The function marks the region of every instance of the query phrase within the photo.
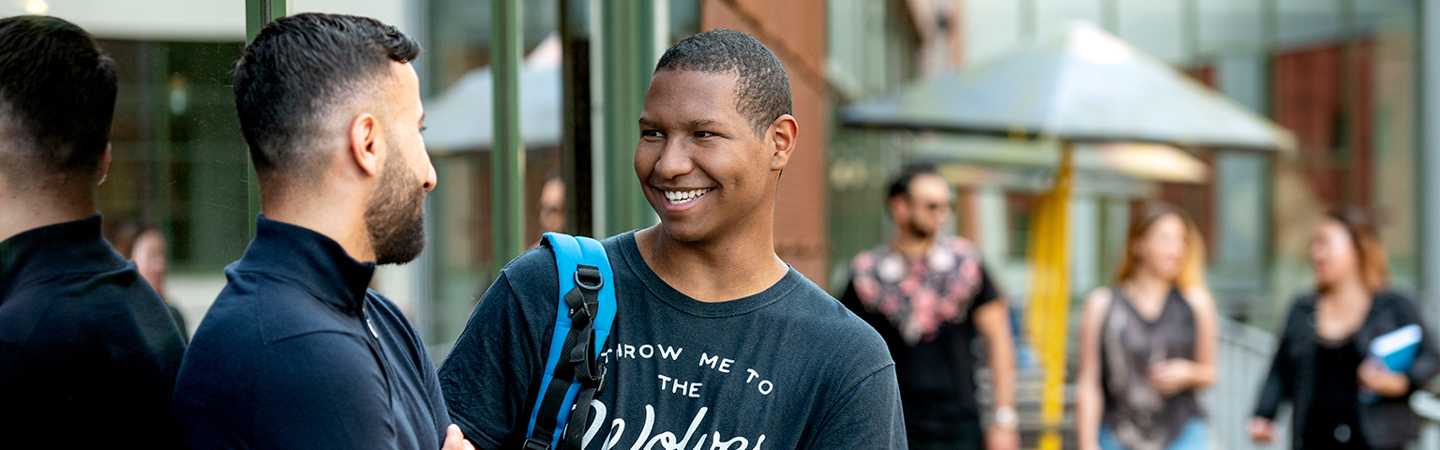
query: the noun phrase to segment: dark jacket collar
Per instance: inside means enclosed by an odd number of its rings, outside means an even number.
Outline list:
[[[124,264],[123,259],[101,235],[101,216],[97,214],[86,219],[50,225],[25,231],[0,243],[0,302],[4,301],[10,292],[28,282],[74,273],[93,272],[98,264],[105,265],[105,269],[117,269]]]
[[[294,281],[317,298],[342,310],[358,311],[362,306],[376,266],[373,262],[359,262],[348,255],[338,242],[317,232],[298,226],[271,220],[261,215],[257,218],[256,237],[250,244],[241,260],[235,264],[234,270],[242,272],[264,273]]]

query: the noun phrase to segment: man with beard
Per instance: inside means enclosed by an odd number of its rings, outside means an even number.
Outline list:
[[[910,450],[967,449],[1014,450],[1018,445],[1014,404],[1014,363],[1009,310],[981,263],[977,249],[968,241],[940,233],[949,218],[953,199],[949,184],[929,164],[907,166],[890,186],[888,207],[896,227],[892,240],[853,258],[850,283],[841,302],[872,325],[886,340],[896,364]],[[993,389],[993,418],[990,430],[982,430],[974,378],[975,362],[970,343],[976,332],[985,339]]]
[[[184,349],[180,333],[159,297],[140,277],[135,265],[127,262],[102,237],[102,219],[96,212],[97,187],[104,178],[111,156],[108,143],[117,94],[116,67],[87,32],[68,22],[54,17],[20,16],[0,19],[0,448],[52,448],[82,445],[73,432],[80,430],[110,446],[152,449],[176,446],[170,419],[170,397]]]
[[[376,264],[402,264],[415,258],[423,248],[422,202],[437,180],[422,141],[423,117],[416,72],[410,63],[420,51],[419,45],[390,26],[368,18],[319,14],[303,14],[277,20],[263,28],[235,68],[234,91],[241,124],[260,183],[262,214],[257,220],[256,236],[240,260],[226,268],[228,283],[202,322],[182,363],[175,393],[174,414],[183,442],[191,448],[348,448],[425,449],[470,447],[449,420],[431,359],[421,339],[393,302],[368,289]]]
[[[795,149],[800,126],[791,112],[791,93],[784,67],[769,49],[753,38],[735,30],[713,30],[690,37],[672,46],[658,61],[638,122],[634,166],[642,191],[661,221],[653,227],[619,234],[603,241],[613,273],[617,310],[608,340],[598,344],[604,383],[593,402],[577,405],[572,414],[583,415],[584,430],[570,430],[583,449],[904,449],[901,409],[893,365],[878,334],[775,254],[773,238],[779,180]],[[495,450],[520,448],[525,442],[557,315],[558,271],[554,252],[543,246],[512,261],[486,292],[440,371],[453,420],[481,447]],[[536,417],[554,423],[556,416]]]

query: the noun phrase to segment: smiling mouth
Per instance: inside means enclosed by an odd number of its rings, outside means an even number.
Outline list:
[[[707,189],[686,190],[682,191],[662,190],[667,200],[672,204],[679,205],[691,202],[699,198],[713,189],[705,188]]]

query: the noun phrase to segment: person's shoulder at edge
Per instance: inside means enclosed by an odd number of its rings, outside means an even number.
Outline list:
[[[239,368],[261,363],[256,359],[266,352],[266,347],[279,341],[316,332],[335,332],[343,334],[356,334],[333,319],[335,313],[318,301],[295,301],[299,299],[311,299],[314,294],[288,280],[284,276],[262,271],[237,270],[232,266],[226,269],[227,283],[203,318],[191,342],[191,351],[187,352],[185,360],[230,360],[221,367]],[[188,369],[182,366],[182,374]]]
[[[1319,294],[1313,291],[1299,294],[1294,297],[1287,306],[1281,323],[1277,329],[1277,338],[1292,338],[1306,332],[1311,324],[1307,316],[1314,313]]]
[[[842,365],[859,364],[873,370],[877,370],[893,363],[889,353],[889,347],[877,331],[838,300],[792,268],[787,277],[799,277],[799,285],[786,294],[787,298],[767,308],[786,315],[788,320],[805,327],[803,331],[812,342],[845,344],[828,346],[835,351],[831,356],[849,355],[849,360],[837,358],[837,363]]]
[[[385,320],[398,326],[404,333],[403,339],[409,342],[412,352],[412,363],[419,369],[433,366],[433,363],[426,363],[430,358],[429,351],[419,333],[399,305],[383,294],[374,290],[367,289],[367,296],[373,299],[379,314],[385,316]]]
[[[110,341],[121,337],[117,332],[129,333],[136,330],[124,325],[140,325],[133,322],[146,314],[157,314],[165,307],[162,299],[141,279],[133,265],[123,265],[103,270],[70,273],[27,286],[16,292],[17,298],[29,301],[44,301],[39,306],[40,315],[36,319],[43,323],[85,333],[95,338]]]
[[[63,308],[74,308],[76,313],[95,307],[124,305],[123,299],[140,294],[159,298],[141,278],[133,263],[122,259],[118,254],[98,260],[82,251],[70,248],[61,248],[54,254],[46,256],[64,259],[73,259],[80,262],[57,269],[47,264],[46,273],[36,276],[34,272],[19,284],[11,287],[11,294],[19,298],[44,299],[52,306]]]
[[[526,329],[509,331],[532,334],[531,339],[538,341],[546,338],[555,319],[558,290],[558,274],[554,253],[545,244],[525,252],[513,259],[502,268],[499,274],[478,300],[470,320],[466,326],[465,334],[501,325],[493,320],[476,322],[482,316],[492,317],[497,314],[513,314],[521,318],[519,323],[526,323]],[[496,291],[504,294],[496,296]]]
[[[1429,324],[1416,300],[1416,296],[1408,292],[1391,287],[1386,287],[1381,289],[1374,294],[1374,304],[1372,308],[1391,316],[1395,322],[1399,324],[1418,323],[1428,328]],[[1373,319],[1377,315],[1371,314],[1366,319]]]
[[[1083,306],[1084,318],[1091,319],[1100,320],[1111,305],[1114,298],[1113,288],[1109,286],[1101,286],[1091,290],[1086,297]]]
[[[1216,307],[1213,294],[1204,284],[1180,289],[1181,296],[1187,306],[1189,306],[1194,314],[1203,314],[1213,317],[1216,315]]]
[[[191,395],[207,397],[222,394],[225,389],[217,389],[220,378],[231,380],[239,378],[251,379],[258,363],[256,359],[263,351],[261,297],[277,295],[277,288],[269,283],[257,282],[255,273],[235,272],[232,267],[226,267],[227,282],[203,317],[184,356],[177,382],[176,401],[177,408],[189,401]],[[294,290],[280,287],[278,293],[294,294]]]
[[[1289,315],[1293,315],[1305,313],[1313,311],[1320,296],[1319,292],[1309,291],[1294,296],[1291,301],[1287,310]]]
[[[509,262],[501,271],[503,278],[517,297],[527,297],[527,293],[538,292],[543,293],[538,298],[545,300],[548,306],[558,292],[558,273],[554,251],[543,243],[523,253]],[[633,245],[633,231],[615,235],[601,240],[613,270],[624,270],[625,264],[622,245]]]
[[[501,275],[495,282],[505,281],[517,297],[525,297],[527,293],[544,288],[545,292],[558,291],[556,259],[553,251],[547,245],[540,245],[525,252],[513,259],[502,268]]]
[[[407,336],[418,343],[420,338],[413,325],[402,309],[398,304],[383,293],[370,289],[366,289],[366,295],[373,301],[379,313],[403,328],[407,332]]]
[[[979,257],[979,249],[973,241],[961,236],[949,236],[941,238],[940,242],[948,248],[958,253],[972,254]]]
[[[197,370],[182,375],[176,389],[174,418],[182,430],[182,440],[192,448],[240,446],[292,447],[303,442],[331,442],[324,447],[356,448],[393,438],[383,370],[374,364],[373,354],[360,337],[352,334],[329,331],[310,332],[267,343],[255,330],[242,330],[235,340],[248,342],[237,346],[232,355],[185,362]],[[211,335],[211,344],[226,337]]]
[[[232,389],[237,386],[252,383],[256,386],[284,386],[300,381],[284,374],[292,370],[317,370],[321,367],[331,368],[333,373],[374,366],[360,363],[371,358],[363,336],[333,320],[334,314],[318,301],[296,301],[313,295],[277,275],[258,271],[233,271],[227,268],[229,281],[203,319],[182,365],[176,401],[178,406],[189,402],[188,394],[212,402],[220,398],[228,398],[227,402],[256,402],[258,393]],[[404,320],[397,307],[382,296],[376,295],[382,313]]]
[[[784,351],[793,351],[818,365],[812,366],[820,371],[812,388],[817,392],[817,412],[821,414],[822,431],[850,427],[858,424],[836,419],[836,414],[851,416],[858,414],[867,417],[861,421],[890,420],[893,427],[902,427],[898,396],[898,388],[890,348],[876,329],[814,283],[805,278],[792,268],[789,276],[800,277],[800,285],[787,294],[787,299],[770,306],[766,310],[780,310],[790,324],[799,326],[798,330],[785,332],[795,347]],[[857,401],[864,406],[856,410]],[[888,405],[877,403],[887,401],[894,403]]]
[[[1396,306],[1416,306],[1415,296],[1409,292],[1392,287],[1385,287],[1375,292],[1374,297],[1377,304],[1383,303],[1387,306],[1395,305]]]
[[[268,274],[259,272],[237,271],[233,265],[225,269],[227,281],[203,317],[192,340],[192,346],[203,343],[207,339],[219,339],[223,341],[230,341],[235,338],[234,334],[242,330],[250,332],[245,334],[254,334],[260,325],[262,308],[261,302],[268,298],[279,296],[289,297],[300,294],[300,290],[283,283],[267,282]],[[267,315],[276,313],[267,311]]]

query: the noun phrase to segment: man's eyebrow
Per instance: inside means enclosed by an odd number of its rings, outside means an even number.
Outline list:
[[[422,116],[420,117],[419,124],[423,125],[425,121],[426,116],[425,113],[422,112]]]
[[[690,129],[715,127],[719,125],[719,122],[714,120],[708,119],[699,119],[691,121],[687,124]]]
[[[687,129],[708,128],[718,127],[720,122],[710,119],[697,119],[686,123]],[[638,121],[639,125],[643,127],[658,128],[664,127],[659,122],[642,117]]]

